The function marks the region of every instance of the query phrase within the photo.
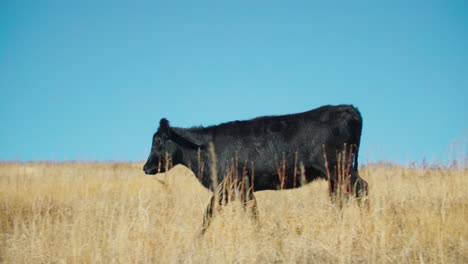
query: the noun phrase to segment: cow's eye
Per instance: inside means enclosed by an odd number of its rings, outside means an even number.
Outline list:
[[[163,147],[163,143],[161,139],[160,138],[156,138],[154,142],[154,143],[155,148],[157,148],[157,150],[161,151]]]
[[[153,143],[153,148],[159,149],[163,146],[162,145],[161,139],[157,138],[154,138]]]

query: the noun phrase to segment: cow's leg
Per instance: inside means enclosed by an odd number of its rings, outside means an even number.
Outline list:
[[[253,188],[249,188],[244,195],[243,193],[242,201],[243,207],[247,214],[251,216],[257,224],[258,222],[258,215],[257,202],[253,192]]]
[[[211,198],[209,203],[204,214],[203,219],[202,227],[201,231],[201,235],[203,235],[206,231],[209,226],[214,213],[215,203],[215,196],[214,194]]]
[[[258,215],[257,204],[256,199],[253,193],[253,189],[247,185],[243,185],[239,183],[229,187],[225,184],[222,183],[218,191],[218,200],[216,203],[216,196],[217,195],[213,194],[208,205],[203,218],[203,222],[202,226],[201,235],[205,233],[210,224],[215,212],[221,210],[222,206],[225,205],[231,201],[239,200],[240,201],[244,211],[253,217],[256,222],[258,222]],[[242,188],[247,188],[243,190]]]
[[[329,183],[328,182],[329,186],[329,192],[330,196],[331,196],[335,195],[336,189],[337,185],[336,187],[336,182],[335,180],[331,178],[332,179],[328,179]]]
[[[226,182],[222,182],[219,186],[217,191],[214,192],[212,196],[205,212],[203,219],[201,234],[203,235],[206,231],[210,224],[213,217],[215,213],[215,210],[219,211],[220,210],[222,205],[227,204],[230,200],[229,193],[227,188],[226,190]],[[216,201],[216,198],[218,198],[218,201]]]
[[[340,201],[342,202],[346,200],[354,193],[357,197],[362,196],[366,189],[366,184],[364,180],[360,178],[358,172],[353,170],[347,171],[346,169],[334,167],[331,171],[329,181],[329,193],[332,201]]]
[[[353,170],[352,172],[351,170],[351,187],[354,194],[358,197],[364,197],[368,195],[368,183],[364,179],[360,177],[358,172],[357,170]]]
[[[328,182],[328,189],[330,197],[333,200],[336,195],[336,191],[339,189],[338,182],[336,171],[336,166],[333,166],[333,168],[328,168],[328,171],[325,170],[322,174],[324,174],[325,175]]]

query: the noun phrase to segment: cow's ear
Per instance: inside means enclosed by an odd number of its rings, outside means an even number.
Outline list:
[[[160,121],[159,131],[164,134],[169,135],[169,133],[170,127],[169,122],[166,118],[162,118]]]

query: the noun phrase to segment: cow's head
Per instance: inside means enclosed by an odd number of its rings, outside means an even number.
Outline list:
[[[167,166],[170,161],[165,159],[170,158],[175,158],[178,154],[178,148],[176,144],[171,139],[171,132],[172,134],[168,119],[162,118],[158,129],[156,133],[154,134],[152,142],[152,148],[146,163],[143,168],[145,173],[153,175],[157,173],[159,168],[163,173]]]

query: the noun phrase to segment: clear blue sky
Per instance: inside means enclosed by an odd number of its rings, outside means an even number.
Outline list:
[[[349,103],[359,107],[364,119],[360,162],[382,160],[405,163],[425,157],[429,160],[447,160],[453,140],[468,137],[468,1],[454,1],[224,1],[19,1],[1,0],[0,7],[0,160],[9,161],[117,160],[140,161],[147,158],[152,136],[161,117],[167,117],[173,126],[211,125],[226,121],[246,119],[262,115],[294,113],[311,109],[326,104]],[[466,147],[466,142],[457,144],[459,148]]]

